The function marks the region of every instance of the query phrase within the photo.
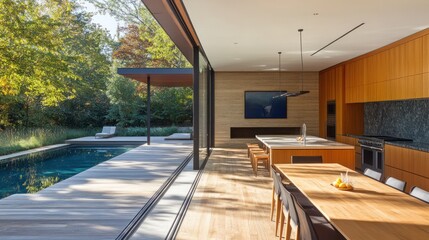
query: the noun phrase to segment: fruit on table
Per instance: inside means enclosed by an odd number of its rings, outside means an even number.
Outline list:
[[[337,178],[336,181],[333,182],[332,185],[338,188],[340,185],[341,184],[343,183],[341,179],[342,178]]]

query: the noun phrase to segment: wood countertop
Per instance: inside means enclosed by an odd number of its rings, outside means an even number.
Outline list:
[[[276,168],[285,176],[302,192],[347,239],[359,240],[382,239],[429,239],[429,204],[419,200],[409,195],[340,165],[338,164],[275,164]],[[330,185],[334,181],[340,176],[340,173],[344,173],[349,170],[349,176],[354,184],[354,190],[350,191],[341,191]]]
[[[256,135],[256,138],[269,148],[272,149],[354,149],[354,146],[349,145],[321,138],[314,136],[307,136],[306,144],[302,144],[304,143],[296,140],[302,135]]]

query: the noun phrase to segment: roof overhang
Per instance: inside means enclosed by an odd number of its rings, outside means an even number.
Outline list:
[[[175,44],[191,64],[193,63],[193,42],[198,46],[200,46],[197,36],[181,0],[142,0],[144,4],[168,35]]]
[[[133,79],[142,82],[147,83],[148,76],[150,78],[150,83],[152,86],[167,87],[193,87],[193,68],[118,68],[117,73],[127,78]]]

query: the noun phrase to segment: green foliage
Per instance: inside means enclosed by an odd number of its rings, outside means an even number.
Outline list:
[[[125,28],[119,43],[113,41],[105,31],[91,22],[91,15],[82,11],[76,0],[0,0],[0,87],[0,129],[9,129],[0,133],[0,147],[7,152],[39,146],[52,142],[58,142],[65,137],[43,137],[43,133],[39,133],[33,128],[51,126],[62,126],[70,128],[91,127],[100,127],[108,124],[123,127],[140,127],[146,125],[146,85],[117,75],[116,70],[119,65],[138,67],[186,67],[191,66],[139,0],[92,0],[102,11],[112,14],[129,25]],[[191,125],[192,117],[192,90],[188,88],[163,89],[154,87],[152,91],[152,125],[158,126],[181,125]],[[8,131],[13,132],[17,137],[3,138]],[[15,130],[26,126],[28,131]]]
[[[105,32],[98,27],[90,23],[90,15],[79,11],[79,7],[73,0],[42,0],[38,1],[28,0],[1,0],[0,5],[0,23],[0,87],[0,127],[25,125],[30,126],[44,125],[48,119],[46,111],[53,113],[48,108],[54,108],[66,101],[77,98],[81,101],[87,102],[95,96],[105,95],[106,86],[105,81],[111,73],[109,56],[104,53],[109,51],[110,40]],[[63,124],[61,121],[56,124]]]
[[[152,109],[153,107],[151,118],[153,122],[159,125],[171,125],[169,124],[179,125],[183,124],[188,125],[192,125],[192,96],[193,92],[191,88],[165,88],[160,90],[153,94],[152,101]]]
[[[67,139],[75,138],[92,135],[99,131],[99,129],[75,129],[60,127],[54,127],[50,128],[31,128],[11,129],[0,131],[0,155],[3,155],[15,152],[48,145],[62,143]]]
[[[137,90],[136,91],[137,82],[123,77],[118,75],[116,75],[110,79],[108,89],[108,96],[110,100],[111,108],[109,109],[109,113],[107,117],[109,121],[121,127],[138,126],[145,125],[146,115],[146,102],[143,98],[139,96]]]

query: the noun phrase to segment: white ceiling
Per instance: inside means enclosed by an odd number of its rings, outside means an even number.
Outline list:
[[[429,27],[429,0],[183,0],[195,29],[208,58],[213,67],[217,71],[255,71],[278,70],[278,51],[282,51],[282,70],[289,71],[300,71],[299,34],[297,30],[303,28],[303,39],[304,71],[318,71],[378,48]],[[340,40],[313,56],[311,54],[342,35],[361,23],[365,24]]]

